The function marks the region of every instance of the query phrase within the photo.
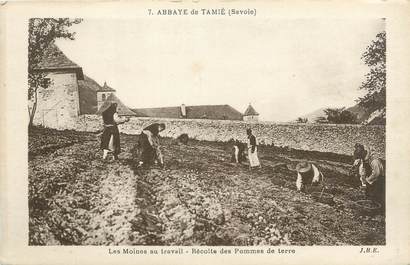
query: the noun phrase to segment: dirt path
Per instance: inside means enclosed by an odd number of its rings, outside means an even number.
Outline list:
[[[132,225],[129,221],[133,220],[140,210],[135,203],[136,191],[135,187],[136,177],[129,168],[115,162],[108,165],[106,176],[101,176],[102,180],[100,184],[98,200],[96,203],[97,206],[90,212],[90,222],[88,232],[88,239],[83,243],[87,245],[103,245],[108,244],[113,245],[126,244],[130,243],[129,237]]]

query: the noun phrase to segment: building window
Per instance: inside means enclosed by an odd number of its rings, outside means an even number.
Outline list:
[[[106,99],[106,95],[104,94],[102,94],[102,100],[104,101]]]

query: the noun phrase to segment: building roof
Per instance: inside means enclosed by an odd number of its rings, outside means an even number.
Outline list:
[[[69,59],[67,57],[58,47],[55,43],[51,43],[44,52],[43,58],[39,64],[35,69],[39,71],[51,71],[68,70],[72,70],[76,72],[78,81],[84,79],[82,68],[75,63]]]
[[[118,114],[121,115],[135,116],[136,114],[127,107],[113,94],[110,95],[100,109],[100,110],[96,109],[98,105],[97,100],[97,91],[114,92],[116,91],[107,85],[105,81],[103,86],[101,86],[93,79],[83,74],[82,68],[66,56],[55,43],[51,43],[45,51],[44,54],[43,59],[35,70],[40,71],[48,71],[71,70],[75,72],[77,76],[78,86],[79,92],[80,114],[101,114],[101,110],[106,108],[111,102],[116,102],[118,105]]]
[[[242,120],[242,114],[238,111],[228,105],[201,105],[197,106],[186,106],[186,117],[183,117],[181,111],[181,106],[175,107],[151,108],[145,108],[133,109],[137,116],[163,118],[176,118],[199,119],[227,120]]]
[[[101,87],[96,81],[86,75],[84,75],[84,80],[78,80],[79,96],[80,110],[80,114],[95,114],[97,111],[97,91],[102,88]]]
[[[161,108],[146,108],[132,109],[138,116],[142,115],[144,117],[148,117],[169,118],[182,118],[181,110],[180,107],[163,107]]]
[[[243,116],[252,116],[259,115],[259,113],[257,113],[255,109],[250,105],[252,104],[249,104],[248,108],[245,110],[247,111],[245,111]]]
[[[104,84],[101,88],[101,85],[99,90],[96,91],[99,92],[113,92],[117,91],[106,84],[108,83],[104,82]]]
[[[121,102],[121,100],[112,93],[109,96],[104,102],[101,106],[100,109],[94,114],[101,115],[103,111],[107,109],[111,104],[112,103],[117,103],[117,111],[118,115],[123,116],[136,116],[136,113],[134,112]]]

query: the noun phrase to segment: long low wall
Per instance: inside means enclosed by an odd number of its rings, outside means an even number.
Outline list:
[[[312,151],[329,152],[348,155],[352,154],[354,144],[358,142],[367,145],[376,153],[384,159],[385,153],[385,126],[350,125],[310,124],[261,122],[259,123],[248,123],[241,121],[192,120],[179,119],[130,118],[130,121],[119,126],[121,132],[128,134],[139,134],[144,127],[155,122],[161,122],[166,124],[166,130],[161,135],[174,138],[183,133],[187,133],[190,137],[198,140],[219,141],[227,141],[232,138],[237,139],[242,141],[246,141],[246,129],[251,127],[260,144],[280,146]],[[84,131],[96,131],[102,129],[102,117],[94,115],[82,115],[73,129]]]

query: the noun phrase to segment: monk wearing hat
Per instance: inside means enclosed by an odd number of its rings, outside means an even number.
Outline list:
[[[310,184],[311,185],[316,185],[320,183],[323,185],[323,179],[324,181],[323,175],[319,170],[315,164],[307,162],[304,161],[297,164],[296,168],[297,174],[297,178],[296,182],[297,190],[305,192],[306,186],[306,185]]]
[[[353,154],[354,162],[353,166],[359,168],[360,179],[365,190],[367,196],[372,200],[380,203],[384,208],[385,204],[385,167],[383,161],[372,152],[371,152],[370,148],[359,143],[355,143],[355,149]]]
[[[120,144],[120,135],[118,125],[122,124],[129,121],[128,117],[124,119],[119,117],[117,111],[117,103],[114,102],[109,105],[102,113],[104,129],[101,136],[101,140],[100,147],[103,151],[103,160],[107,160],[108,153],[113,153],[114,159],[118,161],[118,155],[121,151]]]

